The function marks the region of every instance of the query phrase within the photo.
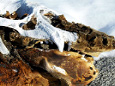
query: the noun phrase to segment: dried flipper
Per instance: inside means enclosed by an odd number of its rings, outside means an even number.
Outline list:
[[[42,76],[38,71],[34,71],[30,69],[32,68],[23,62],[21,61],[16,60],[18,61],[14,61],[10,64],[8,64],[1,62],[0,63],[0,86],[49,86],[49,84],[48,80],[43,77]]]
[[[68,86],[76,86],[81,85],[79,86],[86,85],[96,78],[98,74],[98,71],[93,64],[93,58],[91,57],[87,57],[87,58],[79,54],[74,52],[70,52],[64,51],[65,52],[60,52],[57,50],[50,50],[34,49],[19,49],[18,51],[21,57],[31,65],[38,67],[40,67],[44,69],[54,76],[55,77],[61,80],[62,84],[62,86],[65,84]]]

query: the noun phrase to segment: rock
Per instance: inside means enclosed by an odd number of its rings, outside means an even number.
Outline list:
[[[14,61],[10,64],[8,64],[1,62],[0,63],[0,86],[49,86],[48,80],[42,77],[40,73],[36,71],[32,71],[30,67],[26,64],[21,61]]]
[[[19,49],[18,51],[21,57],[26,61],[32,65],[38,67],[40,67],[44,69],[50,73],[52,75],[57,78],[61,80],[62,84],[66,84],[65,86],[72,86],[76,85],[74,86],[81,85],[86,85],[96,78],[96,77],[98,74],[98,70],[96,69],[95,68],[93,64],[93,59],[92,57],[88,57],[86,58],[81,55],[77,53],[64,51],[63,53],[58,51],[59,50],[47,50],[43,51],[45,50],[33,49]],[[64,85],[60,85],[62,86]]]

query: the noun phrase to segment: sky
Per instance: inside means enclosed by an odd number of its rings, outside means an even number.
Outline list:
[[[67,19],[67,20],[76,22],[77,23],[81,23],[91,27],[95,29],[106,33],[110,35],[114,35],[115,37],[115,0],[26,0],[30,2],[34,2],[37,3],[35,2],[45,5],[47,7],[56,11],[60,14],[64,14]]]

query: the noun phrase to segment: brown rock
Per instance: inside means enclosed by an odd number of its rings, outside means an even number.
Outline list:
[[[96,70],[93,64],[93,58],[89,57],[86,58],[81,55],[77,53],[72,52],[68,52],[64,51],[63,53],[58,51],[59,50],[47,50],[43,51],[45,50],[33,49],[23,49],[25,50],[21,49],[23,50],[18,50],[20,55],[24,59],[32,65],[37,67],[41,67],[47,71],[55,77],[61,80],[62,84],[67,84],[64,86],[76,86],[78,85],[83,86],[81,85],[86,85],[96,78],[98,74],[97,68]]]

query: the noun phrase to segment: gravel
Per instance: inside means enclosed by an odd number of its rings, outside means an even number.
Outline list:
[[[99,71],[99,74],[97,78],[88,85],[89,86],[115,86],[115,57],[111,58],[107,57],[109,58],[103,58],[95,62],[96,69],[97,67]]]

